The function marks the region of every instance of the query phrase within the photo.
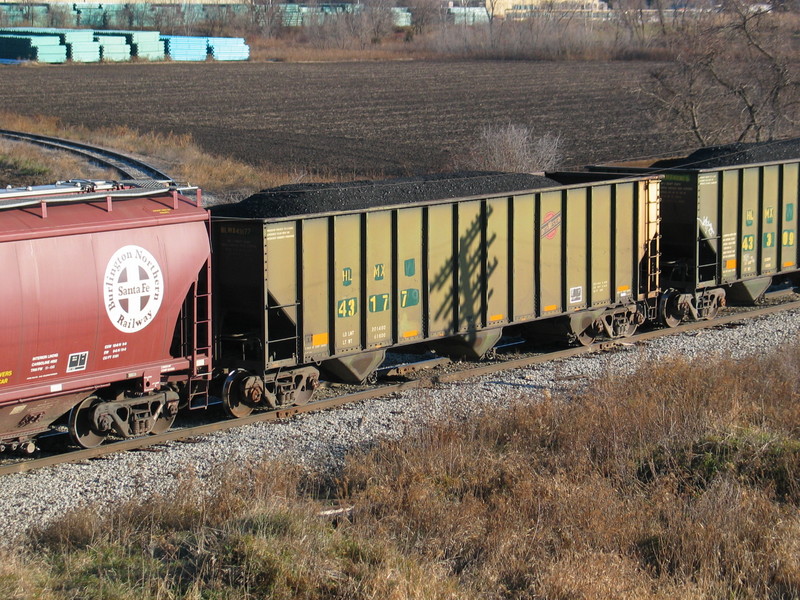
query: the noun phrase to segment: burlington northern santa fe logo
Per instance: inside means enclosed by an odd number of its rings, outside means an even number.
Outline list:
[[[545,216],[541,225],[541,237],[544,238],[551,239],[555,237],[561,225],[561,211],[557,212],[548,212]]]
[[[109,319],[116,328],[125,333],[134,333],[146,327],[156,316],[161,304],[164,292],[163,274],[158,263],[151,253],[139,246],[129,245],[118,249],[108,262],[104,279],[104,303]]]

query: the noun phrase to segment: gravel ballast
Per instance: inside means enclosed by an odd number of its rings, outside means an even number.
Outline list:
[[[613,352],[590,354],[532,367],[498,373],[455,384],[445,384],[427,389],[408,390],[385,399],[371,400],[325,412],[300,415],[286,422],[257,424],[204,437],[190,444],[172,443],[157,452],[131,452],[102,459],[0,478],[0,493],[6,500],[0,510],[0,538],[8,545],[14,544],[14,537],[34,525],[47,523],[80,506],[91,505],[108,510],[121,501],[170,492],[180,477],[187,474],[211,481],[220,466],[234,460],[241,464],[276,459],[306,466],[309,470],[336,473],[348,451],[385,438],[398,438],[432,421],[462,418],[485,410],[504,407],[524,393],[539,398],[547,389],[554,395],[588,386],[592,379],[608,373],[629,374],[646,361],[676,356],[705,361],[711,356],[740,358],[762,354],[778,346],[797,342],[800,331],[800,309],[736,324],[681,334],[629,346]]]

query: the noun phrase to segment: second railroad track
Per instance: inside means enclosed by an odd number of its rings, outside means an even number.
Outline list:
[[[172,181],[170,175],[151,165],[125,154],[102,148],[64,139],[36,134],[0,129],[0,137],[16,141],[26,142],[50,149],[67,152],[104,167],[116,170],[120,175],[120,179],[131,180],[143,180]]]

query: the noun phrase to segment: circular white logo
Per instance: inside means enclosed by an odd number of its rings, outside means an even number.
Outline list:
[[[127,333],[134,333],[146,327],[155,317],[160,307],[164,291],[162,270],[153,255],[142,247],[129,245],[121,248],[112,256],[107,265],[104,280],[104,302],[109,319],[118,330]]]

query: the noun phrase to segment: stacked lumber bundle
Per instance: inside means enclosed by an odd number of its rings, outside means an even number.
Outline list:
[[[249,47],[242,38],[207,37],[208,47],[208,52],[213,59],[220,61],[247,60],[249,57]]]
[[[57,36],[47,35],[24,35],[12,33],[5,33],[5,30],[0,30],[0,59],[27,60],[48,63],[64,63],[67,59],[67,46],[62,44]]]
[[[173,61],[205,61],[208,55],[207,38],[202,37],[166,35],[161,35],[160,38],[165,44],[166,55]]]
[[[93,31],[81,29],[35,28],[12,27],[0,30],[0,32],[23,37],[35,37],[52,36],[58,39],[59,43],[65,46],[67,59],[77,62],[98,62],[100,58],[100,45],[94,38]]]
[[[176,61],[204,61],[210,58],[219,61],[247,60],[251,51],[243,38],[162,35],[157,31],[105,30],[9,27],[0,29],[0,61],[9,62],[33,61],[53,63],[62,63],[68,60],[76,62],[127,61],[134,57],[141,60],[159,61],[167,58]]]
[[[129,61],[131,57],[131,47],[126,41],[125,37],[120,36],[95,34],[95,38],[100,45],[101,59],[105,61]]]
[[[122,37],[131,49],[131,56],[144,60],[159,61],[165,58],[164,42],[160,38],[160,33],[157,31],[139,31],[117,30],[95,30],[93,34],[97,35]]]

